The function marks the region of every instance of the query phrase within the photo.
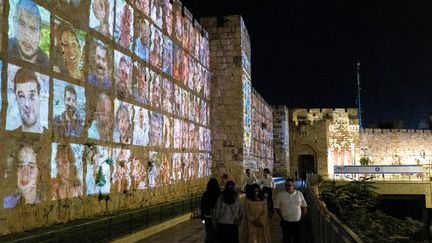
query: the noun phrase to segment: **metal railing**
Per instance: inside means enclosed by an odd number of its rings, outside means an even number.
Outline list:
[[[311,187],[307,187],[304,192],[306,201],[307,201],[310,220],[313,237],[314,241],[318,243],[349,242],[353,242],[362,243],[363,241],[349,228],[345,225],[332,213],[326,208],[323,202],[319,200],[318,196],[312,191]]]
[[[174,201],[152,206],[98,219],[76,225],[64,226],[59,229],[38,229],[33,231],[0,237],[0,242],[90,242],[106,242],[150,227],[188,213],[193,213],[199,211],[201,200],[201,194],[200,196],[192,197],[182,200]]]

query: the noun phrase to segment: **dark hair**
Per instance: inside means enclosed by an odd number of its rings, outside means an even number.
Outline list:
[[[21,68],[15,73],[14,82],[14,90],[16,93],[16,88],[17,84],[25,83],[30,82],[34,82],[37,84],[37,88],[38,96],[40,93],[40,85],[36,76],[35,72],[32,71],[26,68]]]
[[[70,145],[66,144],[58,144],[57,148],[57,152],[55,157],[57,168],[58,168],[60,166],[59,159],[63,156],[65,156],[70,164],[70,168],[72,175],[73,179],[72,186],[76,187],[77,186],[81,186],[81,182],[78,175],[78,170],[75,163],[76,161],[75,156],[73,150]],[[62,184],[63,182],[60,177],[59,170],[57,169],[57,176],[58,183]]]
[[[285,182],[285,183],[289,182],[293,182],[294,184],[294,180],[291,178],[287,178]]]
[[[261,190],[259,185],[255,183],[250,186],[250,187],[246,192],[246,197],[251,200],[255,200],[255,189],[258,189],[259,190],[259,194],[261,194]],[[261,197],[261,195],[258,196]]]
[[[248,168],[245,170],[246,173],[251,170]]]
[[[21,0],[17,3],[16,8],[15,15],[16,19],[18,17],[19,9],[22,9],[30,13],[36,17],[38,20],[40,25],[41,23],[41,15],[38,6],[33,1],[29,0]]]
[[[65,86],[64,91],[64,96],[65,98],[66,94],[67,91],[71,93],[76,97],[76,92],[74,86],[70,84],[69,84]]]
[[[235,184],[234,182],[230,180],[231,181],[226,182],[224,191],[222,192],[222,196],[223,202],[225,202],[227,204],[232,204],[236,201],[238,196],[235,190]]]
[[[267,168],[266,167],[263,171],[269,174],[270,174],[270,170]]]
[[[216,178],[212,178],[208,181],[207,185],[207,189],[206,190],[210,192],[215,192],[215,191],[219,192],[219,184]]]

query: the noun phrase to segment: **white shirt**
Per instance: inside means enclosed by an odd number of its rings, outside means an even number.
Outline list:
[[[246,175],[244,179],[244,185],[251,185],[257,182],[257,180],[255,176],[255,175],[252,174],[249,176]]]
[[[274,207],[281,210],[281,213],[284,220],[290,222],[298,222],[301,218],[301,207],[307,207],[307,205],[303,195],[300,191],[294,190],[294,192],[290,194],[286,191],[279,192],[276,197],[274,205]]]
[[[267,177],[263,177],[261,180],[261,186],[264,187],[268,187],[273,189],[275,188],[275,184],[272,176],[268,175]]]

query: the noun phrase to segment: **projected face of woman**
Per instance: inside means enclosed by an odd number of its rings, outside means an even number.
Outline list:
[[[74,34],[69,31],[66,31],[62,33],[61,37],[62,53],[65,63],[70,74],[75,74],[80,71],[79,70],[79,66],[81,58],[81,53],[80,44]]]
[[[93,5],[93,12],[95,16],[99,21],[100,22],[99,31],[100,31],[105,35],[109,35],[110,31],[109,30],[109,4],[108,0],[94,0]]]
[[[61,178],[63,180],[67,181],[71,179],[71,170],[70,172],[71,165],[71,161],[68,159],[66,154],[62,154],[57,156],[57,166],[58,174]]]
[[[17,177],[18,179],[17,184],[20,191],[25,194],[32,190],[36,189],[38,173],[36,154],[32,146],[25,146],[20,149],[18,156],[18,168]]]
[[[119,119],[119,129],[121,137],[124,138],[127,136],[127,132],[129,128],[129,113],[127,109],[128,108],[125,108],[120,110]]]
[[[132,13],[129,6],[127,5],[125,5],[122,12],[120,23],[120,45],[124,47],[128,47],[130,43],[130,36],[132,17]]]

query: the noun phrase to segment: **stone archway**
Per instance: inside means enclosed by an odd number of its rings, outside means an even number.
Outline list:
[[[315,148],[308,144],[304,144],[299,147],[296,157],[297,159],[297,163],[298,173],[300,173],[304,171],[308,173],[312,173],[317,174],[317,153]]]

